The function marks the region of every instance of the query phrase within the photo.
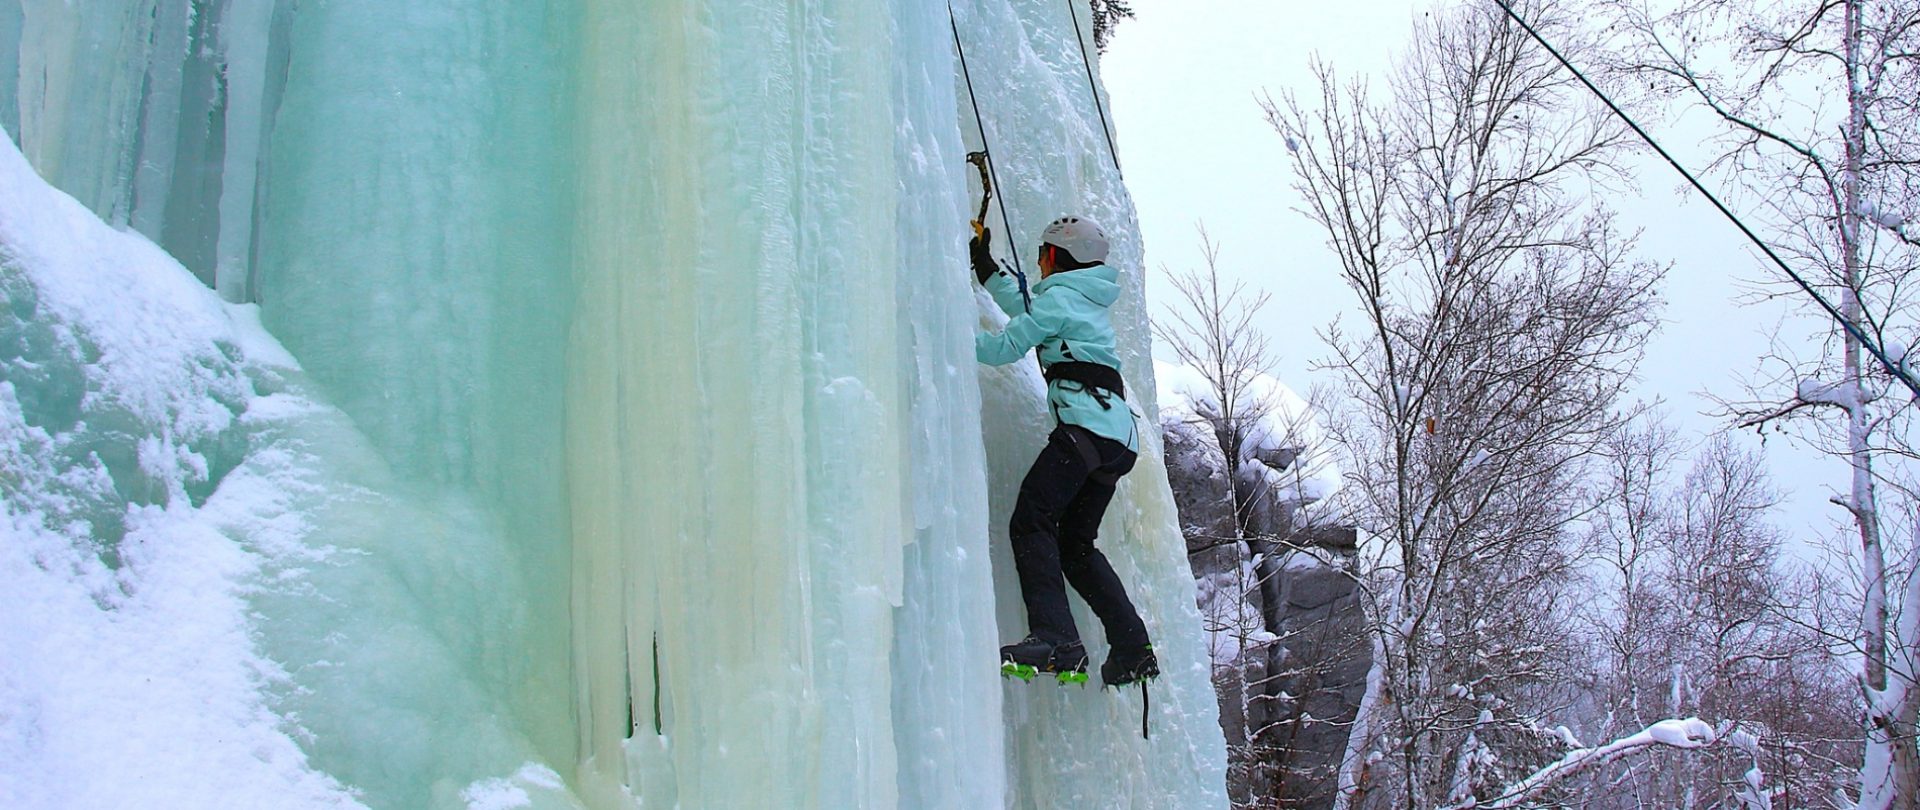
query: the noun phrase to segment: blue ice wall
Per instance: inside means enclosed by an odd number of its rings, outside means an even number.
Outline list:
[[[1093,104],[1067,3],[982,0],[954,8],[983,120],[965,95],[946,9],[898,0],[576,2],[188,0],[30,0],[0,9],[0,116],[39,171],[108,221],[147,234],[230,300],[258,301],[263,322],[300,364],[266,377],[326,407],[258,416],[233,464],[271,471],[296,496],[282,505],[311,555],[276,556],[254,584],[253,619],[261,651],[289,671],[271,697],[319,768],[379,807],[460,806],[483,784],[557,807],[1224,807],[1223,751],[1184,551],[1155,440],[1112,508],[1101,539],[1146,616],[1168,674],[1154,686],[1151,741],[1138,736],[1141,694],[1002,684],[993,648],[1025,632],[1003,527],[1019,480],[1049,427],[1036,368],[979,369],[969,336],[1001,320],[964,270],[964,239],[976,192],[963,154],[991,141],[1006,212],[1024,259],[1044,222],[1071,211],[1106,223],[1127,290],[1116,312],[1131,391],[1152,416],[1141,246]]]
[[[425,530],[402,546],[487,564],[441,572],[456,588],[445,620],[487,690],[515,709],[521,726],[549,760],[571,756],[568,635],[569,529],[563,464],[565,337],[573,302],[570,66],[575,17],[539,3],[339,1],[302,5],[287,27],[289,63],[263,166],[250,295],[261,304],[264,322],[404,480],[433,497],[458,497],[463,504],[451,537]],[[491,622],[465,612],[485,606]]]

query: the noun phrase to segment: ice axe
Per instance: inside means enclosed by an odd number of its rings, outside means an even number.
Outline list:
[[[980,206],[976,216],[971,222],[976,240],[983,237],[985,229],[984,223],[993,193],[991,162],[990,154],[985,149],[967,153],[966,161],[974,165],[978,172],[983,191]],[[1006,267],[1004,261],[1000,263],[1017,279],[1022,300],[1030,307],[1031,299],[1026,275],[1015,267]],[[1010,237],[1006,237],[1009,252],[1013,250]],[[1002,205],[1003,225],[1006,225],[1005,209]]]
[[[966,161],[974,165],[978,171],[983,191],[978,213],[971,223],[976,237],[982,236],[984,229],[984,222],[992,196],[993,190],[988,162],[990,158],[985,150],[969,152],[966,156]]]

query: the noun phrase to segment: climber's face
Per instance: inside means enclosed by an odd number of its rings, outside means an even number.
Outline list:
[[[1057,266],[1054,251],[1058,249],[1052,245],[1043,243],[1039,248],[1038,253],[1037,263],[1041,273],[1041,278],[1045,279],[1057,270]]]

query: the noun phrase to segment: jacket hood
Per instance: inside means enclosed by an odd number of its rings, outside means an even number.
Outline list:
[[[1063,287],[1074,291],[1086,297],[1097,305],[1104,307],[1110,306],[1119,298],[1118,272],[1107,265],[1101,264],[1074,270],[1057,272],[1035,285],[1034,292],[1038,294],[1054,287]]]

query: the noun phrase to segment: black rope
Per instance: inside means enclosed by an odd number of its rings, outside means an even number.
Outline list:
[[[1654,139],[1512,9],[1506,0],[1494,0],[1503,10],[1650,146],[1701,193],[1730,221],[1802,289],[1809,295],[1855,340],[1880,361],[1888,372],[1903,383],[1920,399],[1920,385],[1894,362],[1853,323],[1784,261],[1691,173],[1658,144]],[[1858,302],[1863,311],[1865,302]]]
[[[1005,188],[998,179],[984,123],[973,87],[951,3],[949,5],[950,25],[972,108],[974,112],[993,186],[1000,190],[1000,211],[1003,222],[1003,233],[1008,252],[1012,255],[1015,269],[1021,265],[1007,213]],[[1024,274],[1020,274],[1024,294]]]
[[[1148,718],[1150,714],[1150,699],[1147,682],[1144,679],[1141,683],[1143,707],[1142,716],[1142,725],[1141,727],[1143,739],[1150,739],[1148,723]]]
[[[1090,57],[1086,49],[1085,37],[1082,33],[1075,7],[1076,0],[1067,0],[1070,16],[1073,21],[1077,44],[1079,45],[1088,81],[1089,89],[1098,110],[1103,130],[1116,173],[1123,175],[1117,160],[1117,153],[1102,101],[1091,70]]]

